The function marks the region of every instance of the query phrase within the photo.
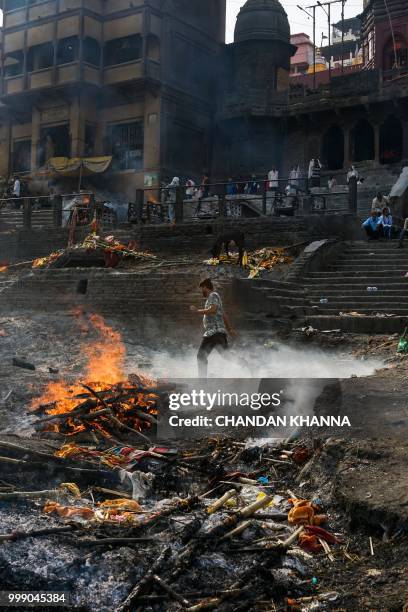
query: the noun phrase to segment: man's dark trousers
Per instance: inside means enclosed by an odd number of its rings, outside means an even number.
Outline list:
[[[216,348],[220,353],[224,353],[228,348],[228,339],[226,334],[222,333],[217,333],[207,337],[203,337],[197,356],[198,366],[199,378],[207,378],[208,358],[212,351]]]

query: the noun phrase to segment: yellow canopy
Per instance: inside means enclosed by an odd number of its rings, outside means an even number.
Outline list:
[[[101,157],[78,158],[54,157],[49,159],[45,166],[36,171],[32,172],[31,176],[32,178],[51,177],[55,175],[55,174],[66,177],[73,177],[86,176],[103,173],[108,169],[112,161],[112,156],[105,156]]]
[[[54,157],[50,159],[47,164],[48,169],[55,171],[56,173],[64,176],[75,177],[82,173],[83,176],[102,173],[108,169],[112,161],[112,156],[106,156],[102,157],[78,158]]]

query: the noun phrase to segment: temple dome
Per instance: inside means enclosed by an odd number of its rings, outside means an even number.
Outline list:
[[[238,43],[251,40],[261,40],[280,41],[286,43],[290,43],[290,27],[286,12],[278,0],[248,0],[241,9],[238,15],[236,23],[234,41]]]

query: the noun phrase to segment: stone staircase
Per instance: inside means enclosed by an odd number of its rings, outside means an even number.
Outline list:
[[[251,330],[269,330],[273,324],[279,325],[279,320],[286,321],[292,318],[303,318],[306,313],[311,311],[311,307],[306,290],[300,284],[278,280],[254,279],[240,279],[235,281],[234,301],[238,301],[241,311],[241,315],[245,313],[241,325],[242,329]]]
[[[0,211],[0,225],[3,231],[23,229],[23,212],[22,208],[18,209],[2,208]],[[42,228],[44,227],[53,228],[53,213],[52,209],[42,209],[38,210],[32,210],[31,224],[32,228]]]
[[[397,241],[381,242],[372,241],[368,242],[358,241],[351,243],[347,243],[343,252],[336,261],[320,271],[308,272],[302,278],[302,284],[307,290],[313,313],[307,317],[307,322],[318,329],[340,328],[346,331],[359,331],[365,333],[376,333],[381,327],[381,333],[392,333],[400,331],[408,316],[408,249],[397,249]],[[352,313],[358,312],[360,316],[340,316],[340,313]],[[376,289],[370,292],[369,287]]]

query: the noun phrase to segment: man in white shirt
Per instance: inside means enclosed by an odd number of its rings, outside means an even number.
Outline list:
[[[349,184],[351,179],[353,178],[353,179],[355,178],[358,183],[359,179],[359,174],[357,170],[354,165],[352,165],[347,175],[347,183]]]
[[[20,180],[18,176],[16,176],[14,180],[13,188],[12,193],[14,199],[15,197],[14,206],[16,209],[20,208],[21,204],[20,198],[21,196],[21,184]]]
[[[272,190],[278,190],[279,180],[279,171],[275,168],[274,168],[268,173],[269,189]]]
[[[373,200],[372,202],[372,206],[371,211],[375,211],[379,214],[381,214],[384,208],[388,207],[389,201],[387,197],[385,196],[380,192],[378,192],[376,196]]]
[[[192,199],[195,193],[195,183],[192,179],[188,179],[186,183],[186,196],[188,199]]]
[[[13,190],[13,196],[19,198],[20,198],[21,190],[21,184],[20,180],[18,176],[16,176],[14,181]]]

